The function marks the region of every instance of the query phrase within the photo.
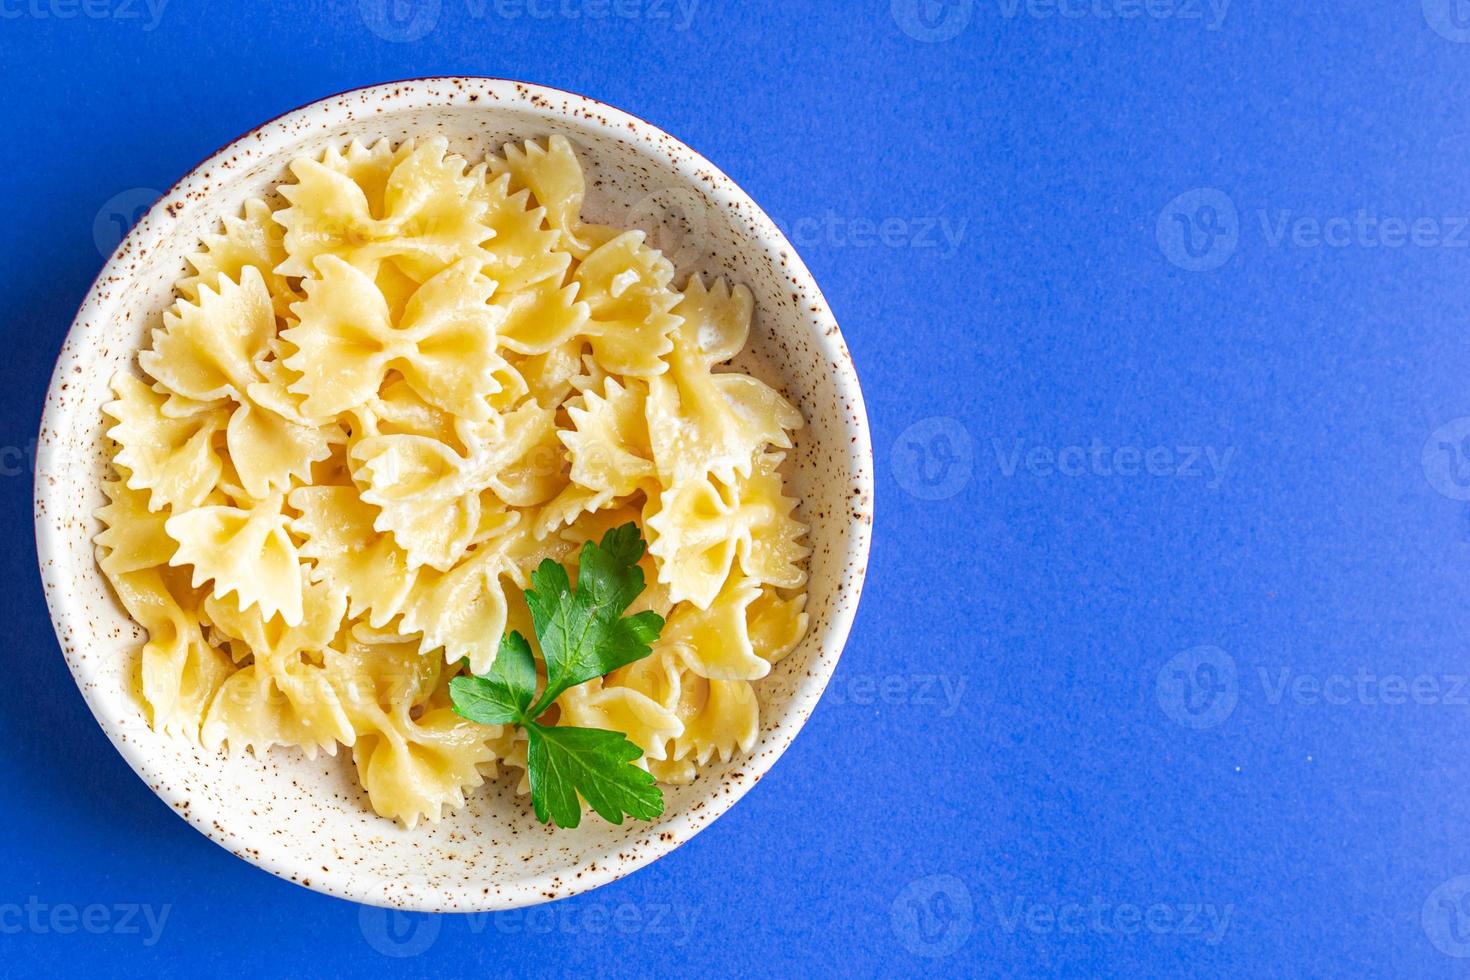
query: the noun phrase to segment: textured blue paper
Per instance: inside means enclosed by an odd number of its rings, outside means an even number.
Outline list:
[[[0,487],[5,525],[0,780],[0,974],[331,975],[715,974],[1462,975],[1470,935],[1470,441],[1470,18],[1450,0],[1318,4],[1236,0],[908,0],[777,4],[663,0],[395,0],[252,3],[122,0],[0,0],[0,337]],[[510,76],[581,91],[651,119],[722,166],[790,231],[841,321],[865,385],[878,461],[878,517],[864,606],[831,690],[788,754],[747,798],[695,840],[627,881],[531,913],[438,919],[378,914],[281,882],[209,843],[152,796],[101,736],[67,674],[44,609],[31,542],[29,456],[48,374],[71,316],[124,223],[216,147],[275,114],[345,88],[400,77],[456,73]]]

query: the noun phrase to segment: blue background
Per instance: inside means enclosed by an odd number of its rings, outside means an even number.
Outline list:
[[[495,975],[569,971],[638,975],[804,970],[849,974],[1458,975],[1470,940],[1470,659],[1467,324],[1470,193],[1470,38],[1448,0],[1318,3],[1235,0],[1223,14],[1190,0],[1073,0],[1062,10],[1022,0],[871,0],[796,4],[619,0],[623,18],[596,0],[416,0],[266,4],[171,0],[156,19],[136,0],[0,0],[0,345],[0,488],[4,524],[0,814],[0,973]],[[707,154],[791,232],[842,324],[865,386],[878,461],[878,517],[864,605],[831,689],[794,746],[760,787],[696,840],[629,879],[527,916],[391,918],[281,882],[206,841],[155,799],[105,741],[71,682],[50,628],[34,564],[28,461],[49,371],[74,311],[126,220],[212,150],[269,117],[340,90],[394,78],[457,73],[509,76],[581,91],[647,118]],[[112,908],[129,902],[169,911],[161,936]],[[61,930],[94,903],[98,930]]]

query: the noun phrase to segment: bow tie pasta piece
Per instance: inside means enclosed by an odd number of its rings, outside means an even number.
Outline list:
[[[742,374],[711,374],[712,366],[735,355],[744,345],[751,322],[752,296],[742,285],[732,291],[722,279],[709,290],[697,275],[688,282],[683,298],[673,312],[682,321],[673,336],[668,372],[649,380],[648,420],[653,456],[666,485],[710,473],[729,483],[737,473],[747,473],[755,452],[768,447],[791,448],[790,432],[803,426],[802,415],[773,389],[758,380]]]
[[[680,304],[680,296],[669,287],[675,271],[672,264],[659,252],[644,245],[645,234],[637,230],[619,235],[588,254],[574,273],[581,300],[586,303],[590,318],[581,330],[587,335],[597,362],[610,373],[649,378],[668,369],[661,358],[673,349],[672,331],[681,324],[679,316],[671,312]]]
[[[590,317],[589,305],[577,299],[579,287],[577,283],[563,285],[558,275],[512,293],[496,296],[495,306],[504,313],[500,328],[500,339],[508,350],[527,355],[544,354],[587,331]],[[569,260],[565,253],[559,253],[563,258]]]
[[[321,585],[305,589],[303,621],[295,627],[285,625],[280,617],[266,618],[256,609],[241,610],[235,600],[209,596],[204,603],[204,616],[223,634],[242,641],[254,655],[254,661],[229,677],[213,700],[202,725],[201,740],[209,749],[227,745],[232,753],[252,752],[259,757],[275,745],[300,747],[313,759],[319,749],[335,755],[337,742],[352,742],[353,731],[326,670],[315,660],[336,636],[347,606],[345,597]]]
[[[244,402],[232,413],[227,429],[227,443],[241,489],[253,500],[262,500],[271,493],[289,490],[293,480],[310,481],[313,464],[327,459],[331,454],[331,431],[296,422],[252,399]],[[263,396],[267,389],[256,387],[252,391]]]
[[[200,250],[188,256],[187,261],[196,273],[180,281],[176,289],[189,301],[199,303],[201,287],[218,282],[221,276],[239,283],[245,268],[254,268],[262,276],[271,296],[274,309],[278,317],[287,315],[290,303],[297,299],[287,277],[274,271],[286,260],[282,229],[274,220],[272,209],[262,200],[253,197],[245,202],[242,216],[228,216],[223,219],[224,234],[205,234]]]
[[[162,408],[163,414],[178,413],[178,405],[229,398],[239,404],[231,410],[226,434],[229,453],[242,487],[253,499],[262,499],[272,490],[288,490],[292,478],[309,479],[311,464],[328,456],[329,429],[317,427],[301,416],[297,402],[285,392],[281,364],[266,360],[275,331],[275,315],[265,283],[256,267],[245,267],[239,284],[221,275],[216,289],[201,285],[198,304],[180,302],[164,318],[164,327],[153,331],[153,349],[140,354],[139,364],[175,396]]]
[[[696,480],[665,490],[658,496],[648,498],[644,523],[650,535],[648,550],[657,563],[659,582],[668,588],[670,597],[677,602],[689,602],[702,609],[707,609],[728,577],[735,557],[741,521],[738,508],[729,504],[717,485],[710,480]]]
[[[234,756],[249,752],[261,759],[274,746],[300,747],[308,758],[315,759],[319,750],[335,756],[338,742],[350,743],[354,736],[334,689],[322,667],[296,659],[267,668],[259,661],[242,667],[229,676],[211,702],[201,727],[201,743],[213,751],[225,746]]]
[[[768,662],[775,664],[795,649],[807,632],[809,619],[805,610],[807,597],[803,591],[790,598],[783,598],[776,589],[762,588],[761,596],[748,607],[748,632],[753,649]]]
[[[759,732],[759,705],[750,682],[740,680],[710,680],[689,672],[685,677],[676,714],[684,724],[684,731],[674,740],[672,754],[676,760],[691,759],[703,767],[714,755],[727,762],[738,752],[748,752],[753,748]]]
[[[152,349],[139,354],[139,365],[169,391],[200,402],[243,396],[246,389],[260,378],[254,362],[265,354],[275,333],[275,313],[269,292],[259,270],[249,266],[242,271],[239,283],[222,275],[213,286],[205,284],[199,287],[197,304],[181,300],[164,317],[164,325],[152,332]]]
[[[465,793],[484,782],[479,769],[493,765],[496,756],[491,743],[503,733],[499,726],[478,726],[435,702],[435,693],[441,686],[441,660],[420,655],[417,641],[353,629],[344,652],[328,651],[326,664],[354,726],[353,755],[362,784],[376,813],[402,822],[411,829],[423,818],[437,823],[445,806],[463,807]]]
[[[605,493],[608,500],[634,493],[656,478],[645,411],[646,387],[634,379],[625,386],[608,378],[602,394],[590,390],[568,404],[567,411],[573,427],[557,433],[570,457],[570,477],[573,482],[588,489]]]
[[[745,519],[737,551],[741,568],[746,575],[761,583],[785,589],[797,589],[805,586],[808,576],[801,563],[812,553],[804,541],[808,528],[793,517],[798,501],[784,494],[779,468],[784,460],[783,454],[763,453],[757,459],[749,477],[739,480],[733,489],[732,495]]]
[[[593,358],[584,354],[585,340],[574,339],[549,350],[544,354],[520,358],[515,365],[527,385],[530,395],[543,405],[560,405],[571,393],[597,389],[604,383],[608,375]]]
[[[183,604],[165,569],[155,567],[111,576],[113,586],[127,613],[149,634],[141,653],[141,683],[143,698],[155,731],[197,742],[206,707],[234,668],[228,656],[205,642],[194,604]]]
[[[528,139],[522,144],[510,143],[503,146],[501,157],[491,157],[488,162],[492,176],[509,175],[509,188],[513,191],[528,189],[538,205],[545,209],[545,221],[559,235],[561,248],[580,259],[611,235],[612,230],[602,226],[585,224],[581,217],[586,191],[584,175],[571,143],[561,135],[552,135],[544,145]]]
[[[331,151],[319,162],[300,158],[290,166],[297,182],[279,188],[291,206],[276,213],[276,220],[285,228],[284,245],[289,258],[276,270],[286,276],[311,277],[319,257],[332,256],[352,264],[372,278],[381,262],[388,258],[415,280],[423,283],[459,259],[487,259],[479,246],[493,234],[480,220],[486,204],[475,195],[478,181],[465,172],[466,160],[447,153],[447,142],[434,138],[396,153],[378,204],[375,178],[360,183],[353,177],[378,173],[376,162],[358,160],[358,165]]]
[[[537,514],[537,534],[550,534],[578,520],[580,515],[604,512],[618,498],[642,491],[656,492],[643,408],[645,393],[634,379],[625,387],[609,376],[596,384],[589,376],[578,397],[564,404],[572,428],[555,431],[567,455],[567,485]]]
[[[108,576],[115,577],[136,571],[166,565],[176,550],[176,545],[163,528],[169,515],[167,511],[149,511],[146,493],[128,488],[125,473],[120,471],[119,478],[104,480],[102,487],[109,503],[98,509],[95,515],[105,528],[95,538],[99,564]]]
[[[495,351],[496,326],[501,313],[486,303],[496,286],[478,274],[476,263],[466,261],[449,267],[419,287],[395,328],[382,295],[366,274],[330,254],[318,260],[319,279],[307,281],[307,299],[293,307],[300,323],[282,332],[282,338],[297,350],[284,363],[301,377],[290,389],[306,396],[301,409],[311,416],[330,416],[360,407],[376,396],[390,368],[399,370],[409,385],[427,402],[469,419],[484,419],[491,413],[487,398],[502,388],[495,374],[505,363]]]
[[[421,570],[405,604],[401,626],[404,633],[421,634],[421,652],[427,654],[442,647],[445,661],[452,664],[468,658],[472,672],[486,673],[493,663],[507,622],[508,600],[500,578],[512,571],[516,538],[525,532],[516,528],[520,516],[509,512],[500,522],[499,534],[451,571],[443,573],[428,569]]]
[[[680,654],[675,646],[661,640],[653,656],[611,674],[603,687],[636,692],[677,721],[683,730],[674,735],[663,756],[649,758],[648,768],[660,781],[687,782],[694,777],[694,765],[705,765],[713,755],[728,761],[737,751],[748,752],[753,747],[759,731],[759,705],[751,685],[743,680],[711,680],[700,675]]]
[[[554,415],[531,400],[509,414],[493,416],[486,424],[461,423],[458,430],[464,453],[434,439],[409,434],[364,437],[349,451],[358,480],[366,487],[361,498],[381,511],[373,526],[380,532],[390,532],[407,555],[411,568],[426,565],[447,572],[466,550],[480,526],[483,490],[502,491],[499,480],[554,431]]]
[[[798,502],[783,495],[779,470],[783,456],[768,453],[758,456],[749,475],[729,484],[713,479],[690,480],[677,485],[650,499],[645,523],[652,535],[648,551],[658,560],[660,582],[669,587],[671,597],[707,610],[718,594],[737,558],[744,573],[758,582],[793,589],[805,585],[806,575],[800,564],[811,551],[801,540],[808,530],[792,516]]]
[[[683,732],[684,725],[675,714],[646,695],[630,687],[610,686],[598,678],[565,691],[556,702],[561,710],[558,724],[622,732],[643,750],[645,757],[651,760],[667,759],[669,742]]]
[[[153,389],[131,374],[118,374],[111,386],[116,398],[103,406],[103,412],[117,422],[106,433],[118,446],[115,463],[127,472],[129,489],[150,491],[149,509],[184,509],[198,505],[214,489],[222,470],[222,461],[214,445],[214,436],[227,425],[228,413],[211,405],[191,404],[192,412],[171,418],[163,411],[170,397]],[[186,403],[175,403],[176,410]]]
[[[376,630],[385,627],[401,610],[414,583],[414,573],[409,567],[407,556],[396,545],[391,536],[377,532],[373,526],[377,511],[362,500],[354,486],[312,486],[297,488],[289,498],[291,506],[301,514],[293,523],[293,530],[305,540],[300,549],[302,557],[311,562],[310,579],[345,595],[349,601],[348,617],[355,620],[362,616]]]
[[[447,707],[437,707],[414,720],[403,714],[393,716],[381,730],[359,732],[352,752],[362,784],[376,814],[401,821],[411,831],[421,818],[438,824],[445,808],[460,809],[466,805],[466,795],[484,782],[481,767],[493,769],[497,757],[492,742],[495,729],[473,723]]]
[[[257,605],[264,617],[280,615],[288,626],[300,625],[303,617],[302,598],[303,583],[298,550],[287,529],[288,518],[281,512],[282,501],[278,495],[247,510],[228,506],[206,506],[173,515],[164,525],[169,536],[179,543],[171,565],[193,565],[193,584],[196,588],[212,580],[214,596],[222,598],[235,593],[243,610]]]
[[[681,605],[670,619],[660,639],[677,648],[691,669],[705,678],[727,680],[757,680],[769,674],[771,663],[755,653],[749,629],[749,608],[761,595],[761,585],[749,579],[733,578],[705,611],[691,605]]]
[[[482,164],[470,173],[476,180],[475,198],[485,203],[483,222],[493,231],[493,238],[484,246],[488,256],[485,273],[498,283],[501,294],[512,294],[547,280],[561,282],[570,264],[571,254],[557,250],[560,236],[558,231],[546,226],[547,209],[531,202],[529,190],[523,187],[513,193],[510,188],[511,176],[508,172],[486,177],[486,165]]]
[[[236,598],[208,595],[203,603],[204,618],[224,635],[245,642],[258,662],[273,667],[305,654],[320,654],[337,636],[347,610],[346,595],[323,584],[312,583],[303,589],[303,616],[301,622],[293,626],[286,624],[280,616],[265,617],[257,606],[242,610]]]
[[[401,712],[406,715],[425,708],[438,687],[443,673],[443,660],[420,656],[418,640],[393,632],[369,628],[360,622],[343,634],[343,642],[324,650],[323,663],[356,732],[375,731],[389,725],[392,715]]]
[[[604,680],[606,685],[630,688],[637,691],[666,710],[673,712],[677,709],[682,697],[683,676],[688,670],[676,649],[661,639],[655,645],[651,656],[613,671]]]

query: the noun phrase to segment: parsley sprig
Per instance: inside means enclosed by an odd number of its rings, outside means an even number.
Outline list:
[[[629,523],[607,532],[599,545],[589,541],[583,547],[575,588],[565,568],[548,558],[531,574],[532,588],[525,591],[548,679],[538,699],[536,665],[530,642],[516,630],[504,635],[489,673],[456,677],[449,684],[454,711],[478,723],[521,726],[528,737],[528,772],[536,818],[568,829],[579,826],[582,811],[579,796],[607,821],[620,825],[625,814],[648,821],[663,813],[663,797],[649,773],[633,764],[644,753],[621,731],[540,724],[537,720],[564,691],[649,656],[665,620],[653,611],[622,615],[645,588],[644,572],[637,564],[646,547],[635,524]]]

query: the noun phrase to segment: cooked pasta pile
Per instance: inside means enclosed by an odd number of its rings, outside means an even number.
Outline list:
[[[744,348],[753,310],[748,289],[693,277],[676,290],[673,266],[638,233],[583,222],[584,177],[569,142],[555,137],[505,148],[473,168],[438,139],[348,147],[293,161],[275,205],[255,199],[202,244],[134,372],[118,375],[106,407],[116,475],[106,481],[97,559],[129,613],[147,632],[139,667],[143,700],[155,729],[239,753],[294,745],[310,755],[347,745],[374,811],[407,824],[438,819],[502,764],[525,768],[525,745],[509,727],[477,725],[452,711],[446,685],[457,672],[488,670],[507,628],[533,635],[521,589],[544,557],[573,564],[580,544],[632,519],[650,544],[642,563],[649,585],[633,609],[653,609],[669,620],[651,657],[564,693],[553,710],[560,723],[620,730],[645,751],[642,762],[661,783],[688,782],[701,764],[752,748],[759,709],[752,687],[805,633],[805,530],[783,490],[780,463],[803,419],[775,390],[750,376],[713,370]]]

